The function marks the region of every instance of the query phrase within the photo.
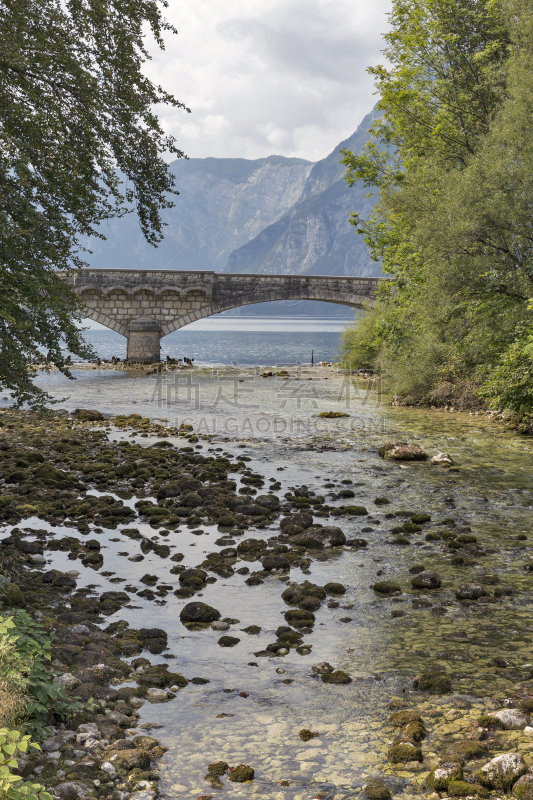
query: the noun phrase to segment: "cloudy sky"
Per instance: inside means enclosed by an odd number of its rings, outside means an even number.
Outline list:
[[[232,157],[259,158],[274,154],[303,157],[314,161],[324,157],[342,140],[351,134],[375,102],[372,81],[365,71],[367,65],[383,63],[381,34],[386,30],[390,0],[253,0],[170,0],[166,17],[179,31],[178,36],[168,35],[164,53],[152,50],[153,59],[147,70],[150,77],[191,108],[192,114],[162,107],[160,114],[165,129],[176,137],[179,146],[191,157]]]

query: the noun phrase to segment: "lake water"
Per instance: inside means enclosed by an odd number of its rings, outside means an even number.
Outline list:
[[[248,319],[215,316],[198,321],[163,338],[161,342],[161,352],[163,360],[168,355],[173,358],[191,357],[198,364],[232,364],[247,365],[289,363],[310,363],[313,353],[315,363],[321,360],[332,360],[337,357],[341,334],[346,324],[343,320],[324,318],[302,318],[292,319],[259,317]],[[87,331],[86,338],[101,358],[116,356],[122,359],[126,357],[126,338],[104,327],[100,326]]]

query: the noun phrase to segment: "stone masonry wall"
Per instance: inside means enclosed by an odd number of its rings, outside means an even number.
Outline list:
[[[128,337],[129,325],[137,319],[148,318],[157,321],[162,337],[196,320],[226,310],[244,305],[275,300],[300,299],[327,301],[358,308],[373,304],[376,290],[383,279],[350,277],[237,274],[206,272],[130,270],[96,270],[88,269],[66,279],[83,301],[88,317]]]

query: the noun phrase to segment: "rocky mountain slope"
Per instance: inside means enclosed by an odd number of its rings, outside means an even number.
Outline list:
[[[146,245],[134,214],[110,222],[101,229],[107,240],[92,239],[88,246],[94,252],[86,257],[90,266],[97,268],[210,270],[221,271],[226,264],[229,253],[255,237],[263,229],[281,217],[301,196],[314,163],[301,159],[273,156],[259,160],[206,158],[174,161],[171,166],[180,195],[174,199],[175,207],[164,212],[164,239],[157,248]]]
[[[367,131],[373,115],[367,115],[353,135],[338,145],[328,157],[316,163],[311,170],[300,196],[292,208],[271,224],[263,229],[257,236],[230,254],[224,271],[231,272],[290,273],[352,275],[379,275],[379,267],[371,261],[362,237],[355,235],[355,230],[348,222],[350,212],[356,210],[364,216],[370,211],[372,199],[365,197],[367,190],[359,185],[351,189],[342,178],[343,167],[340,163],[340,150],[344,147],[359,152],[367,139]]]

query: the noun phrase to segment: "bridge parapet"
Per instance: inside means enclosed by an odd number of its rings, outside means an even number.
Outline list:
[[[108,270],[86,269],[66,279],[83,301],[88,317],[112,329],[128,338],[128,360],[158,361],[160,353],[159,341],[161,337],[197,320],[225,310],[245,305],[280,300],[314,300],[331,302],[358,308],[373,304],[376,291],[384,279],[371,277],[237,274],[189,271],[141,270]]]

